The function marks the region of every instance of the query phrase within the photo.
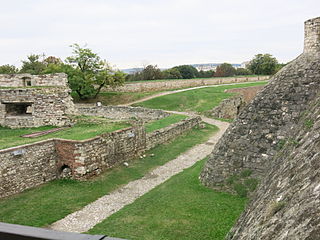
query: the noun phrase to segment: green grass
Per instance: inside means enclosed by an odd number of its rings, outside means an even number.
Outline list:
[[[24,138],[20,136],[23,135],[56,128],[52,126],[45,126],[34,128],[8,129],[10,128],[0,127],[0,149],[16,146],[24,144],[31,143],[51,138],[59,138],[77,140],[82,140],[91,138],[106,132],[111,132],[120,129],[125,128],[130,126],[130,124],[125,122],[112,122],[104,118],[80,116],[76,118],[77,122],[73,127],[64,129],[64,130],[33,138]]]
[[[77,94],[73,92],[72,94],[71,94],[73,98],[75,103],[95,103],[99,101],[100,102],[104,105],[115,105],[126,104],[146,97],[155,94],[160,91],[156,91],[152,92],[100,92],[96,99],[92,99],[80,100]]]
[[[224,91],[227,89],[240,88],[261,85],[265,85],[266,81],[262,82],[248,83],[240,84],[228,85],[213,87],[203,88],[172,94],[159,97],[135,104],[134,106],[140,106],[150,108],[170,110],[183,111],[190,111],[194,112],[203,113],[219,105],[222,100],[232,96],[236,93],[225,93]]]
[[[89,233],[96,234],[104,234],[111,236],[134,240],[143,239],[165,240],[188,239],[192,240],[197,239],[206,240],[223,239],[241,213],[244,209],[247,199],[221,192],[217,192],[207,188],[200,184],[198,177],[203,165],[204,161],[200,161],[192,167],[173,177],[148,193],[144,195],[133,203],[125,207],[102,222],[89,231]]]
[[[45,226],[54,222],[79,209],[100,197],[133,180],[138,179],[157,166],[160,166],[173,159],[193,146],[207,140],[214,132],[218,130],[217,126],[208,125],[203,129],[194,128],[186,134],[178,137],[170,143],[166,144],[160,145],[146,152],[147,157],[130,161],[128,167],[121,166],[110,169],[95,179],[87,181],[63,180],[56,180],[43,185],[23,192],[17,195],[0,200],[0,222],[19,224],[34,226]]]
[[[147,133],[152,132],[159,129],[163,128],[187,118],[188,117],[184,115],[172,114],[167,117],[151,122],[150,122],[145,125]]]

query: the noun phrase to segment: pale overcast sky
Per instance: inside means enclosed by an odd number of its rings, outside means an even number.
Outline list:
[[[161,0],[10,0],[0,0],[1,11],[0,18],[0,65],[5,64],[20,65],[21,60],[31,53],[44,53],[48,56],[52,55],[64,59],[71,54],[70,44],[74,43],[85,44],[100,56],[119,68],[140,67],[144,64],[156,64],[160,67],[169,67],[180,64],[225,62],[238,63],[251,59],[257,53],[269,53],[273,55],[281,62],[286,62],[293,59],[301,53],[303,48],[303,22],[308,19],[320,16],[320,0],[270,0],[266,1],[252,0]]]

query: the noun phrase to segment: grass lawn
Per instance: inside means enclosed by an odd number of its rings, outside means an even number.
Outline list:
[[[155,91],[153,92],[100,92],[96,99],[92,99],[80,100],[77,94],[73,92],[72,95],[73,98],[75,103],[95,103],[99,101],[100,102],[104,105],[117,105],[129,103],[146,97],[155,94],[160,91]]]
[[[192,240],[196,239],[203,240],[223,239],[241,213],[244,209],[247,199],[221,192],[217,192],[207,188],[200,184],[198,177],[205,161],[202,160],[190,168],[175,176],[143,196],[131,204],[125,207],[102,222],[89,231],[89,233],[96,234],[105,234],[109,236],[131,239],[165,240],[188,239]]]
[[[34,128],[11,129],[3,127],[0,127],[0,149],[16,146],[20,145],[39,141],[51,138],[58,138],[78,140],[82,140],[91,138],[106,132],[111,132],[120,129],[125,128],[130,126],[130,124],[126,122],[113,122],[104,118],[84,116],[79,116],[75,118],[77,122],[73,127],[64,129],[64,130],[56,132],[33,138],[24,138],[20,136],[31,133],[48,130],[54,128],[53,126],[46,126]]]
[[[203,113],[219,105],[220,102],[224,99],[234,95],[236,93],[226,93],[223,91],[227,89],[240,88],[260,85],[264,85],[268,82],[264,81],[263,82],[247,83],[242,84],[228,85],[213,87],[204,88],[182,92],[163,96],[152,99],[139,103],[138,103],[133,106],[138,106],[150,108],[169,110],[184,111],[189,111]]]
[[[154,121],[150,122],[145,125],[147,134],[148,133],[162,128],[163,128],[187,118],[187,116],[183,115],[175,114],[171,114],[170,116]]]
[[[193,146],[207,140],[212,134],[218,130],[217,126],[207,125],[204,129],[194,128],[184,135],[178,137],[170,143],[166,144],[160,145],[146,152],[147,157],[140,159],[140,158],[130,161],[129,167],[120,166],[108,170],[97,178],[87,181],[63,180],[56,180],[32,189],[27,190],[17,195],[6,198],[0,200],[0,222],[19,224],[34,226],[45,226],[52,223],[81,208],[100,197],[133,180],[141,178],[152,169],[165,163],[173,159]]]

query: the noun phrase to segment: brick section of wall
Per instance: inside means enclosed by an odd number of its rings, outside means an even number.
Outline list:
[[[66,87],[67,85],[67,75],[64,73],[57,73],[53,74],[38,75],[24,74],[0,74],[0,87],[15,87],[46,86],[61,86]],[[31,85],[27,85],[29,80]]]
[[[169,116],[170,114],[165,112],[161,110],[144,108],[142,107],[118,106],[106,106],[94,107],[91,105],[87,106],[83,105],[77,105],[78,110],[80,114],[92,116],[98,116],[105,117],[111,119],[118,119],[116,120],[123,119],[142,119],[147,121],[150,120],[156,120]]]
[[[257,77],[239,77],[217,78],[193,79],[174,80],[156,81],[148,81],[133,83],[127,83],[123,86],[118,87],[114,88],[109,87],[104,89],[104,91],[131,92],[141,92],[156,91],[183,88],[201,86],[210,85],[223,84],[234,83],[249,82],[264,81],[269,79],[269,76],[259,76]]]
[[[147,149],[151,149],[157,145],[167,142],[182,134],[188,130],[200,124],[202,118],[198,117],[193,117],[181,121],[164,128],[155,131],[147,134]]]

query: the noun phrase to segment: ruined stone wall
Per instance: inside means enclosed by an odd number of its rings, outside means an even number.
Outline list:
[[[58,174],[56,164],[57,157],[55,151],[55,146],[54,141],[48,140],[32,144],[27,145],[1,150],[0,151],[0,197],[3,197],[11,195],[52,180],[56,178]]]
[[[142,92],[155,91],[175,89],[191,87],[210,85],[223,84],[234,83],[249,82],[264,81],[269,79],[269,76],[259,76],[257,77],[237,77],[215,78],[193,79],[174,80],[154,81],[145,81],[141,82],[127,83],[123,86],[118,87],[114,88],[109,87],[104,89],[104,91],[130,92]]]
[[[193,117],[181,121],[164,128],[155,131],[147,134],[147,149],[151,149],[157,145],[167,142],[184,133],[194,127],[199,125],[201,121],[201,117]]]
[[[170,114],[165,112],[161,110],[144,108],[142,107],[117,106],[101,106],[99,107],[90,105],[88,106],[81,104],[83,105],[77,105],[77,108],[80,114],[92,116],[98,116],[105,117],[111,119],[123,120],[126,119],[142,119],[147,121],[150,120],[156,120],[169,116]]]
[[[286,66],[271,79],[269,83],[240,114],[234,123],[232,123],[218,143],[210,156],[201,174],[201,180],[206,185],[217,188],[221,187],[228,177],[238,174],[244,170],[249,169],[253,171],[255,177],[260,178],[264,176],[266,170],[278,150],[279,144],[288,137],[299,117],[306,109],[308,105],[315,97],[319,91],[320,87],[320,65],[319,54],[311,54],[308,52],[301,55]]]
[[[207,112],[210,116],[215,118],[232,119],[236,118],[237,116],[243,109],[256,95],[264,86],[254,86],[252,87],[240,88],[232,89],[228,89],[224,92],[232,93],[236,93],[238,94],[234,96],[223,100],[218,106]]]
[[[320,94],[317,99],[308,105],[308,108],[301,117],[299,121],[290,132],[287,138],[284,140],[283,145],[276,155],[266,171],[267,175],[256,192],[253,199],[234,227],[230,232],[227,239],[231,240],[249,240],[262,239],[266,240],[281,239],[305,239],[312,240],[319,239],[320,233],[320,144]]]
[[[53,74],[38,75],[24,74],[0,74],[0,87],[19,87],[50,86],[57,86],[66,87],[67,85],[67,75],[64,73],[57,73]]]
[[[70,121],[67,115],[76,113],[76,110],[72,101],[69,88],[61,87],[50,87],[48,88],[26,88],[0,89],[0,125],[14,128],[27,127],[36,127],[46,125],[63,126],[68,125]],[[29,114],[25,113],[23,114],[9,113],[6,109],[7,105],[14,104],[19,106],[24,103],[31,104],[28,108]]]

